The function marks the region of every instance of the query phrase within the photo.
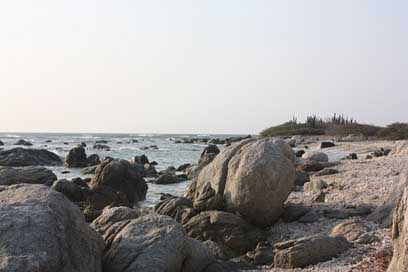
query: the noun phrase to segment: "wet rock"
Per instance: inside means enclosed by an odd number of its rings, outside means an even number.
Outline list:
[[[9,150],[0,151],[0,166],[13,166],[17,167],[26,166],[59,166],[63,164],[60,157],[54,153],[43,149],[32,149],[18,148],[14,148]]]
[[[99,144],[106,144],[109,142],[106,140],[98,140],[94,143]]]
[[[79,209],[71,202],[61,194],[43,185],[36,185],[20,184],[0,188],[0,212],[2,220],[0,220],[0,246],[2,253],[0,260],[0,267],[2,271],[15,272],[37,271],[46,272],[70,272],[74,271],[85,272],[101,272],[102,255],[104,243],[101,237],[91,228],[86,223]]]
[[[0,139],[0,146],[4,146],[4,144]]]
[[[149,164],[145,164],[144,167],[144,176],[147,177],[157,177],[158,173],[156,169],[153,165]]]
[[[315,235],[295,240],[286,241],[275,245],[274,267],[279,268],[301,268],[321,262],[326,261],[348,250],[351,246],[345,238],[339,236],[335,237]]]
[[[34,145],[30,142],[23,139],[18,140],[16,143],[13,144],[16,145],[26,146],[30,146]]]
[[[324,169],[319,171],[314,174],[314,176],[324,176],[338,174],[339,172],[338,170],[330,168],[326,168]]]
[[[308,160],[314,161],[317,162],[328,162],[329,160],[327,154],[326,154],[322,152],[314,152],[310,151],[312,152],[306,152],[302,157],[303,159]]]
[[[95,174],[95,173],[97,166],[90,166],[92,167],[88,167],[81,169],[81,173],[85,175],[94,174]]]
[[[51,186],[56,179],[57,181],[57,176],[50,170],[46,168],[37,166],[21,167],[17,168],[11,167],[0,167],[0,185],[10,185],[23,183],[34,184],[43,184],[49,186]]]
[[[258,243],[264,239],[264,233],[259,229],[247,223],[240,217],[234,214],[220,211],[205,211],[207,212],[202,212],[188,220],[188,222],[183,225],[190,237],[203,241],[210,240],[215,242],[222,248],[224,253],[229,256],[232,257],[238,256],[252,250]]]

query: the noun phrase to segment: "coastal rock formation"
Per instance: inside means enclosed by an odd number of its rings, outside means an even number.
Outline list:
[[[108,187],[112,189],[125,195],[129,203],[134,203],[141,201],[145,199],[148,187],[140,172],[137,168],[133,167],[128,161],[124,160],[106,160],[97,167],[95,175],[91,180],[90,187],[94,190],[103,187]]]
[[[86,162],[86,166],[89,167],[95,166],[101,163],[101,161],[99,155],[95,154],[91,154],[91,155],[87,157]]]
[[[30,146],[34,145],[30,142],[23,139],[18,140],[16,143],[13,144],[16,145],[26,146]]]
[[[219,154],[220,152],[219,148],[215,145],[213,144],[211,144],[207,146],[203,151],[201,155],[201,157],[202,157],[207,154]]]
[[[80,146],[79,146],[70,150],[67,156],[66,155],[65,164],[66,166],[72,168],[79,168],[86,167],[87,165],[87,156],[84,148]]]
[[[309,152],[305,152],[307,153],[303,154],[302,158],[306,160],[309,160],[317,162],[328,162],[329,160],[328,155],[322,152],[315,152],[311,151]]]
[[[345,221],[334,227],[331,233],[331,236],[342,236],[346,238],[349,242],[353,242],[360,238],[363,234],[369,231],[369,227],[364,223],[361,221],[357,219],[351,219]]]
[[[131,220],[127,220],[126,224],[121,224],[121,228],[115,228],[117,223],[112,226],[112,232],[110,237],[114,237],[105,249],[105,253],[103,263],[104,271],[115,272],[148,271],[160,271],[207,272],[210,267],[216,263],[215,259],[201,243],[187,237],[183,227],[175,221],[169,217],[160,215],[150,215]]]
[[[32,149],[18,148],[14,148],[9,150],[0,151],[0,166],[14,166],[18,167],[25,166],[58,166],[62,165],[62,161],[60,157],[54,153],[43,149]]]
[[[188,236],[203,241],[210,240],[217,243],[223,251],[226,256],[235,257],[245,253],[250,250],[254,249],[258,243],[264,239],[264,233],[259,229],[251,225],[245,221],[239,216],[234,214],[220,211],[206,211],[200,213],[189,220],[183,225],[187,232]]]
[[[85,191],[82,190],[80,186],[72,182],[65,179],[63,179],[55,181],[51,188],[63,194],[69,199],[74,202],[78,202],[82,201],[86,198]]]
[[[276,244],[275,243],[274,267],[279,268],[301,268],[324,261],[328,260],[344,252],[351,246],[345,238],[340,236],[335,237],[315,235],[295,240],[291,240]]]
[[[295,178],[294,155],[292,150],[288,144],[282,140],[258,140],[248,139],[232,145],[224,150],[206,167],[200,173],[195,184],[190,187],[187,195],[193,195],[194,207],[199,210],[223,210],[240,213],[245,220],[259,226],[267,226],[273,224],[283,212],[283,204],[292,190]]]
[[[50,170],[44,167],[37,166],[21,167],[17,168],[13,167],[0,167],[0,185],[11,185],[23,183],[34,184],[43,184],[49,186],[51,186],[56,179],[57,181],[57,176]]]
[[[170,196],[165,199],[159,203],[155,206],[154,210],[157,214],[170,216],[180,223],[183,224],[187,223],[187,221],[198,213],[193,207],[193,203],[190,199],[183,197],[176,197]]]
[[[0,270],[11,272],[53,272],[57,271],[64,272],[102,272],[102,254],[104,243],[100,235],[87,225],[79,209],[61,194],[43,185],[35,185],[21,184],[9,186],[0,186],[0,229],[0,247],[2,251],[0,258]]]

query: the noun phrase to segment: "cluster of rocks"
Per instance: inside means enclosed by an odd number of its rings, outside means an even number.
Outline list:
[[[220,145],[224,145],[228,146],[232,144],[233,143],[241,141],[252,137],[249,135],[247,136],[239,137],[219,138],[191,138],[171,139],[177,144],[205,144]]]
[[[381,148],[380,149],[375,151],[370,154],[366,155],[366,159],[370,159],[379,157],[388,156],[391,152],[393,150],[389,149]]]

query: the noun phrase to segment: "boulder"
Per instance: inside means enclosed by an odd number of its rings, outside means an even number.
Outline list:
[[[258,140],[248,139],[232,145],[224,150],[206,167],[201,171],[193,188],[194,207],[200,210],[225,210],[234,213],[238,212],[247,221],[262,227],[271,225],[277,220],[283,211],[283,204],[292,190],[295,178],[294,155],[292,150],[288,144],[282,140]]]
[[[226,255],[230,257],[235,257],[245,253],[250,250],[254,249],[258,243],[264,239],[264,233],[259,229],[251,225],[245,221],[239,216],[234,214],[220,211],[206,211],[200,213],[189,220],[183,225],[190,237],[203,241],[210,240],[217,243],[223,250]]]
[[[14,145],[31,146],[34,145],[30,142],[23,139],[18,140],[15,144],[14,142]]]
[[[0,151],[0,166],[14,166],[18,167],[27,166],[58,166],[62,165],[61,158],[57,155],[47,150],[41,149],[32,149],[18,148],[14,148],[9,150]]]
[[[307,192],[318,192],[322,190],[327,188],[328,186],[328,185],[325,181],[321,180],[315,180],[308,182],[304,184],[304,191]]]
[[[399,180],[391,185],[390,191],[384,203],[375,209],[373,213],[368,216],[368,219],[375,222],[379,224],[383,227],[390,227],[392,224],[392,216],[394,208],[396,207],[403,194],[404,190],[408,185],[408,171],[405,171],[400,174]]]
[[[333,142],[322,142],[321,141],[320,146],[321,149],[328,148],[336,146]]]
[[[105,186],[109,187],[125,195],[129,203],[135,203],[141,201],[145,199],[148,187],[145,181],[142,177],[142,173],[141,173],[126,160],[106,160],[97,167],[95,175],[92,179],[90,185],[91,189],[96,189],[100,187]]]
[[[220,152],[219,147],[218,149],[217,145],[211,144],[207,146],[203,151],[201,155],[201,157],[207,154],[219,154]]]
[[[273,261],[273,250],[271,246],[268,242],[263,242],[259,243],[255,249],[255,250],[248,252],[245,257],[251,262],[257,265],[267,265],[272,263]]]
[[[144,271],[148,272],[163,271],[176,272],[180,271],[187,272],[207,272],[208,267],[216,263],[215,259],[209,252],[206,247],[199,242],[195,240],[188,238],[182,226],[169,217],[160,215],[148,215],[135,219],[126,221],[126,224],[117,223],[112,226],[111,241],[105,249],[105,253],[103,263],[104,271],[115,272],[121,272]],[[116,224],[121,224],[121,228],[114,228]]]
[[[176,169],[177,171],[182,172],[189,168],[191,165],[192,164],[187,163],[185,164],[184,164],[180,166]]]
[[[88,156],[86,160],[86,166],[89,167],[99,165],[101,162],[99,155],[95,154],[91,154],[93,155]]]
[[[152,182],[156,184],[171,184],[178,183],[182,181],[185,181],[185,179],[179,178],[177,175],[173,174],[166,173],[161,175],[156,179],[152,181]]]
[[[338,170],[330,168],[326,168],[324,169],[323,169],[315,173],[314,176],[324,176],[338,174],[339,172]]]
[[[303,150],[299,150],[297,151],[296,151],[295,155],[297,158],[301,158],[303,155],[303,154],[307,153]]]
[[[394,250],[393,257],[387,271],[390,272],[399,271],[403,272],[407,271],[408,267],[408,222],[406,222],[408,219],[408,189],[405,187],[401,198],[395,209],[394,213],[392,230],[392,234],[393,244]]]
[[[301,157],[304,159],[313,161],[318,162],[328,162],[329,160],[328,155],[322,152],[316,152],[310,151],[312,152],[307,152]]]
[[[133,160],[134,163],[145,165],[145,164],[149,164],[149,160],[147,156],[144,153],[143,155],[137,156],[134,157]]]
[[[11,167],[0,167],[0,185],[11,185],[23,183],[34,184],[43,184],[49,186],[51,186],[56,179],[57,181],[57,176],[50,170],[44,167],[36,166],[30,166],[26,167],[21,167],[17,168]]]
[[[63,194],[69,199],[74,202],[79,202],[84,200],[86,196],[85,197],[85,193],[81,188],[81,187],[74,183],[65,179],[63,179],[55,181],[51,188],[58,192],[59,192]]]
[[[340,236],[335,237],[316,235],[275,244],[274,267],[279,268],[301,268],[321,262],[329,260],[348,250],[351,246],[345,238]]]
[[[0,270],[11,272],[70,272],[74,271],[83,272],[102,272],[102,255],[104,243],[99,234],[89,227],[79,209],[61,194],[43,185],[36,185],[20,184],[9,186],[0,186],[0,230],[0,247],[2,251],[0,258]]]
[[[357,240],[365,233],[371,230],[369,228],[363,221],[356,219],[351,219],[343,222],[335,226],[331,232],[331,236],[342,236],[346,238],[349,242],[353,242]]]
[[[4,144],[0,139],[0,146],[4,146]]]
[[[170,216],[175,219],[178,223],[184,224],[191,218],[197,214],[197,211],[193,207],[193,203],[190,199],[183,197],[177,197],[171,196],[166,198],[155,206],[154,210],[157,214]]]
[[[68,167],[73,168],[80,168],[88,166],[87,163],[87,156],[84,148],[80,146],[79,146],[70,150],[66,157],[65,161],[65,165]]]
[[[193,179],[197,178],[199,174],[202,170],[203,169],[213,161],[217,155],[218,154],[212,153],[208,154],[206,154],[200,158],[198,164],[194,165],[192,165],[188,168],[185,171],[189,179]]]

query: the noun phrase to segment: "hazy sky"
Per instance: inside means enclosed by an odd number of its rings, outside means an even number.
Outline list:
[[[256,133],[268,126],[286,121],[294,115],[302,119],[309,114],[330,115],[334,112],[343,113],[369,123],[384,124],[395,121],[408,121],[408,1],[404,0],[263,0],[161,0],[12,0],[0,2],[0,131],[102,132]]]

